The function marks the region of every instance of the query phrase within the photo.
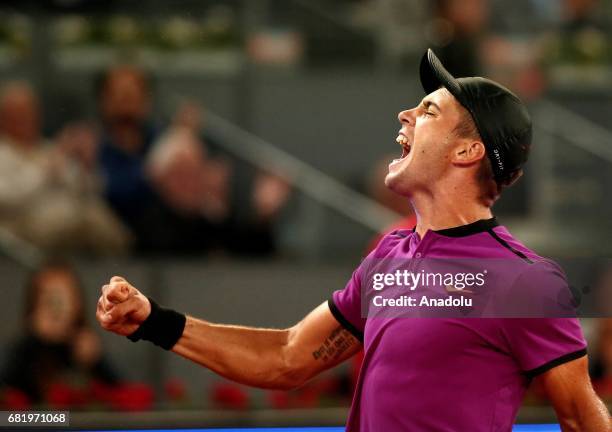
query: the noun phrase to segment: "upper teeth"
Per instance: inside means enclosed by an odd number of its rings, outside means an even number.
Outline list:
[[[402,145],[408,145],[409,143],[408,139],[404,136],[402,135],[398,135],[397,139],[396,137],[396,142]]]

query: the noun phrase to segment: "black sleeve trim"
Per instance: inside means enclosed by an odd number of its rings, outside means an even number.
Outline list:
[[[328,301],[328,305],[331,312],[334,317],[339,323],[362,343],[364,338],[363,333],[350,323],[342,314],[335,304],[332,297]]]
[[[548,362],[545,364],[529,371],[525,372],[528,378],[532,378],[545,372],[555,367],[579,358],[584,356],[588,353],[586,349],[582,349],[562,356],[558,358]]]
[[[487,231],[496,241],[519,257],[526,262],[530,264],[531,264],[535,263],[530,259],[523,253],[522,252],[517,250],[510,245],[504,240],[497,235],[493,229],[488,229]]]

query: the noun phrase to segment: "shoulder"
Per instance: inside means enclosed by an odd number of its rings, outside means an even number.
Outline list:
[[[532,259],[530,263],[524,266],[518,275],[517,280],[524,284],[532,286],[538,286],[542,288],[553,286],[557,286],[561,283],[565,284],[567,280],[565,273],[559,264],[551,259],[542,257],[537,257],[536,259]]]
[[[505,300],[500,306],[502,310],[515,312],[520,316],[575,316],[574,303],[574,295],[564,271],[560,265],[552,259],[540,255],[515,238],[506,227],[500,225],[487,231],[490,240],[482,244],[486,249],[486,255],[492,259],[491,264],[501,277],[502,285],[500,292]]]
[[[398,229],[390,232],[382,237],[376,246],[368,256],[374,258],[383,258],[393,256],[398,249],[403,244],[410,241],[410,238],[414,235],[414,231],[411,229]]]
[[[542,256],[527,246],[511,234],[509,230],[504,226],[501,225],[489,231],[491,236],[498,244],[501,249],[505,249],[507,254],[510,256],[521,258],[527,264],[522,273],[528,274],[547,274],[553,276],[560,276],[565,278],[565,274],[559,264],[549,257]]]
[[[509,297],[504,304],[520,316],[538,318],[571,318],[576,317],[578,312],[579,298],[572,288],[562,268],[555,261],[545,258],[539,258],[538,260],[524,266],[518,274],[509,289],[508,293]],[[511,305],[517,306],[514,311]]]
[[[509,257],[518,257],[530,264],[538,262],[546,259],[537,254],[537,253],[528,247],[522,242],[512,235],[510,231],[504,225],[500,225],[487,231],[494,247],[500,251],[500,253]]]
[[[518,270],[515,266],[517,279],[523,282],[529,281],[531,286],[538,282],[549,281],[553,281],[557,282],[565,280],[565,274],[560,265],[550,258],[542,256],[530,248],[513,236],[505,226],[498,226],[488,232],[491,236],[498,244],[498,248],[504,252],[508,257],[521,259],[524,265]]]

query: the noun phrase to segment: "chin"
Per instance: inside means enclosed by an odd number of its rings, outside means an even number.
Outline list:
[[[407,190],[407,185],[403,184],[402,180],[397,173],[389,173],[385,178],[385,183],[386,187],[397,194],[404,196],[408,195],[409,190]]]

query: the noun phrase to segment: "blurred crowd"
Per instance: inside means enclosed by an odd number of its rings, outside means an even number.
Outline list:
[[[78,276],[70,265],[59,262],[48,262],[32,273],[25,289],[25,303],[23,307],[23,332],[8,350],[5,364],[0,367],[0,405],[12,409],[30,409],[37,406],[50,406],[56,408],[69,408],[102,403],[111,408],[143,409],[150,407],[153,392],[148,386],[123,383],[114,367],[106,359],[99,337],[88,324],[83,289]]]
[[[529,101],[541,96],[548,86],[561,86],[582,83],[586,80],[597,86],[609,82],[600,75],[607,75],[612,58],[608,45],[611,37],[609,2],[598,0],[564,0],[551,2],[534,0],[519,1],[510,8],[503,2],[484,0],[436,0],[432,5],[432,17],[428,25],[427,38],[451,73],[457,76],[471,76],[483,74],[504,84]]]
[[[86,122],[68,120],[53,137],[43,134],[43,121],[38,90],[26,81],[3,82],[0,88],[0,231],[32,244],[46,252],[89,252],[93,254],[140,253],[198,253],[222,250],[229,253],[266,255],[275,252],[275,225],[292,192],[286,181],[275,175],[237,162],[207,131],[205,110],[194,102],[185,101],[163,125],[154,120],[154,82],[142,68],[120,64],[101,73],[95,85],[96,117]],[[349,8],[351,25],[379,29],[381,20],[385,22],[380,50],[409,58],[411,71],[414,60],[410,55],[422,52],[423,46],[432,46],[448,69],[457,76],[484,74],[507,85],[529,101],[541,95],[552,81],[561,81],[580,67],[579,77],[592,67],[590,77],[598,76],[596,66],[611,62],[609,17],[605,12],[610,3],[602,0],[519,1],[511,8],[495,0],[438,0],[426,3],[409,0],[384,0],[378,6],[372,1],[339,2]],[[303,53],[309,57],[317,53],[309,25],[298,22],[291,24],[304,33],[306,41],[314,45]],[[338,56],[337,48],[321,52]],[[79,29],[90,21],[81,16]],[[405,40],[416,33],[420,36],[417,41]],[[324,49],[336,40],[323,40]],[[328,28],[331,37],[339,36]]]
[[[21,331],[6,348],[0,368],[0,409],[11,410],[41,408],[89,410],[95,408],[132,411],[173,407],[178,408],[200,407],[207,404],[219,409],[246,409],[264,406],[278,409],[335,406],[349,405],[364,354],[359,353],[344,366],[314,379],[299,389],[291,391],[268,391],[263,402],[254,400],[248,388],[216,377],[203,398],[190,394],[187,383],[171,375],[164,377],[162,382],[136,382],[128,375],[134,366],[124,365],[122,370],[109,361],[97,329],[90,326],[90,319],[86,315],[87,305],[92,299],[85,299],[86,290],[74,267],[64,261],[47,261],[32,272],[25,285]],[[583,319],[584,332],[589,342],[590,372],[595,390],[605,401],[612,402],[612,318]],[[598,295],[608,296],[612,285],[612,266],[607,265],[602,271],[594,288]],[[546,395],[535,381],[526,395],[526,403],[537,405],[547,403]]]
[[[35,89],[25,81],[5,82],[0,89],[0,228],[48,253],[69,253],[114,254],[132,251],[143,253],[202,253],[219,250],[231,253],[265,255],[275,252],[274,223],[289,198],[290,188],[282,178],[266,172],[244,167],[220,150],[206,133],[204,112],[195,102],[185,102],[166,125],[155,124],[151,119],[153,90],[148,75],[138,67],[125,65],[111,68],[100,76],[96,86],[98,118],[90,122],[67,123],[53,138],[43,136],[40,101]],[[238,212],[235,196],[247,196],[247,211]],[[248,180],[237,185],[238,174]]]
[[[136,382],[121,374],[131,368],[123,366],[123,371],[109,360],[96,329],[90,326],[90,320],[85,313],[89,299],[85,298],[86,289],[74,267],[66,261],[49,260],[33,271],[26,282],[21,331],[6,348],[0,368],[0,409],[21,410],[43,408],[81,410],[100,409],[130,411],[150,410],[163,405],[167,407],[188,407],[195,402],[186,389],[187,383],[169,376],[158,390],[153,382]],[[316,407],[323,403],[335,405],[349,403],[352,389],[348,378],[328,374],[299,390],[292,392],[269,391],[265,403],[274,408],[293,408]],[[204,401],[195,401],[197,407],[204,402],[223,409],[244,409],[252,407],[253,403],[245,387],[218,378],[211,387]]]

